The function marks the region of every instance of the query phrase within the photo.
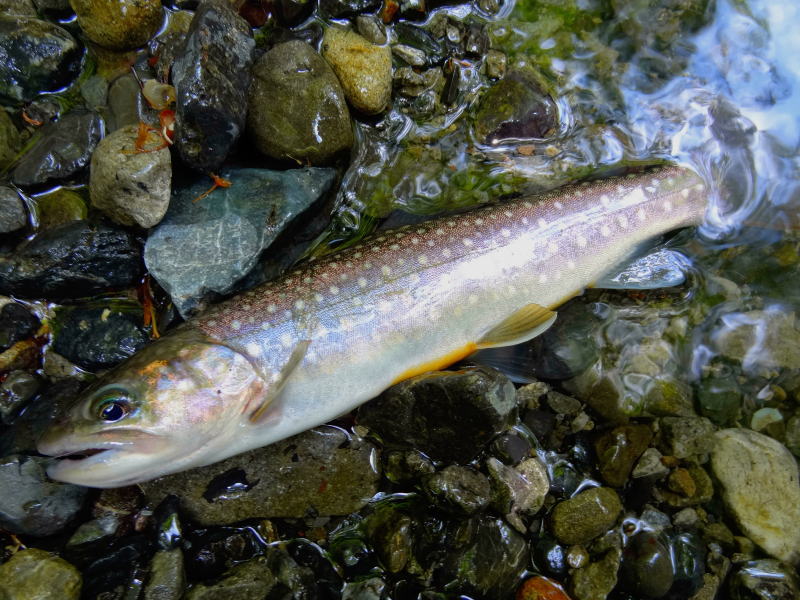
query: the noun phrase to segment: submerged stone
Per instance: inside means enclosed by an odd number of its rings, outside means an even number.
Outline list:
[[[183,596],[186,586],[186,578],[184,567],[183,551],[179,548],[174,548],[170,550],[161,550],[155,553],[150,563],[148,577],[143,592],[144,600],[180,600]]]
[[[469,515],[484,510],[489,504],[492,490],[489,481],[485,475],[469,468],[458,465],[451,465],[429,477],[425,482],[424,488],[433,503],[445,510],[459,514]]]
[[[731,600],[794,600],[800,596],[800,581],[796,573],[792,568],[773,559],[761,559],[746,562],[742,564],[731,574],[728,586]]]
[[[51,23],[34,18],[15,16],[0,16],[0,102],[15,105],[29,102],[41,93],[59,90],[69,84],[77,75],[80,70],[82,51],[77,41],[64,29]]]
[[[159,30],[163,20],[163,9],[159,0],[116,0],[112,2],[100,0],[70,0],[71,5],[77,15],[78,22],[84,34],[92,41],[103,47],[115,50],[128,50],[142,46]]]
[[[34,198],[35,208],[40,230],[51,229],[60,225],[74,221],[86,220],[88,213],[87,204],[81,195],[71,190],[64,188],[60,188],[48,193]]]
[[[0,169],[4,169],[8,167],[14,159],[19,149],[20,141],[20,135],[16,127],[6,111],[2,110],[0,113]],[[0,229],[0,234],[5,232]]]
[[[39,390],[41,386],[41,381],[36,375],[23,371],[10,371],[0,385],[0,423],[11,424]]]
[[[665,536],[657,534],[651,531],[641,531],[631,538],[622,553],[622,561],[619,576],[623,588],[637,597],[652,598],[663,598],[673,585],[675,574],[671,554],[671,548]]]
[[[612,487],[622,487],[626,483],[635,463],[647,448],[653,436],[649,426],[641,424],[629,424],[617,427],[600,435],[595,441],[594,445],[598,460],[598,466],[604,481]]]
[[[68,562],[41,549],[29,548],[15,553],[8,561],[0,566],[0,596],[5,600],[78,600],[81,594],[82,577],[79,571]]]
[[[57,121],[46,124],[40,130],[40,136],[22,157],[12,173],[12,179],[15,184],[22,186],[31,186],[44,184],[48,182],[65,179],[76,174],[89,164],[91,155],[103,135],[103,121],[97,113],[80,109],[75,109],[64,115]]]
[[[221,176],[233,183],[230,187],[217,189],[199,202],[194,200],[209,188],[210,180],[203,179],[187,186],[175,186],[167,215],[151,233],[146,243],[144,257],[148,270],[171,297],[176,307],[184,317],[190,314],[215,295],[229,293],[236,283],[254,267],[262,251],[271,244],[290,222],[305,211],[328,190],[334,179],[334,170],[310,168],[277,171],[263,169],[230,168],[222,171]]]
[[[233,597],[237,600],[261,600],[265,598],[277,583],[275,575],[271,571],[268,559],[264,557],[256,557],[233,567],[223,575],[220,581],[208,584],[200,583],[193,586],[183,597],[187,600],[229,600]]]
[[[248,91],[255,44],[248,24],[236,14],[225,0],[207,0],[201,4],[192,21],[182,54],[176,58],[172,68],[172,79],[177,95],[175,131],[175,146],[183,161],[193,168],[206,173],[216,171],[221,165],[241,133],[245,124]]]
[[[623,508],[618,494],[610,488],[600,487],[584,491],[569,499],[558,503],[549,515],[550,526],[553,533],[558,540],[566,544],[585,544],[609,530],[615,523]]]
[[[141,269],[141,261],[135,241],[127,232],[103,225],[92,225],[85,221],[74,221],[41,233],[11,255],[0,255],[0,293],[30,298],[62,299],[83,297],[137,284]]]

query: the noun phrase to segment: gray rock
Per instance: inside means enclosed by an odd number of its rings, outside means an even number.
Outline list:
[[[533,515],[541,509],[549,489],[549,478],[546,467],[536,458],[529,458],[522,461],[517,467],[513,468],[504,465],[495,458],[489,458],[486,463],[493,490],[493,498],[492,505],[499,513],[506,515],[506,519],[521,533],[525,533],[527,529],[522,521],[521,516]]]
[[[779,368],[800,369],[800,329],[794,312],[788,313],[778,308],[767,310],[759,310],[742,313],[730,313],[720,319],[721,323],[712,334],[712,341],[718,352],[728,358],[741,361],[743,370],[750,373],[769,375],[771,369]]]
[[[4,304],[0,310],[0,351],[4,351],[20,340],[32,337],[41,325],[40,321],[30,310],[20,303],[11,301]]]
[[[148,110],[139,85],[132,74],[126,74],[113,80],[109,87],[107,100],[108,110],[104,113],[108,132],[113,132],[125,126],[137,126],[140,121],[147,122],[145,116]]]
[[[595,439],[594,444],[595,451],[598,458],[598,468],[605,483],[613,487],[623,487],[627,481],[635,462],[646,450],[653,436],[652,431],[648,425],[640,424],[626,424],[604,432]]]
[[[716,429],[709,419],[702,417],[665,417],[660,420],[661,432],[661,448],[664,453],[682,459],[697,455],[704,455],[709,453],[714,446],[714,433]]]
[[[184,596],[185,600],[229,600],[233,597],[237,600],[263,600],[276,584],[276,576],[272,573],[267,557],[257,557],[235,566],[225,573],[220,581],[210,584],[199,583],[192,586]]]
[[[103,109],[107,103],[109,86],[107,79],[100,75],[93,75],[80,85],[80,89],[81,95],[85,102],[88,108],[99,111]]]
[[[227,459],[218,463],[141,484],[148,498],[154,505],[169,494],[178,495],[188,516],[205,525],[223,524],[255,517],[284,517],[298,518],[313,515],[344,515],[358,510],[376,493],[379,474],[374,470],[376,447],[357,437],[348,437],[341,429],[330,427],[320,427],[268,446]]]
[[[665,536],[649,531],[640,531],[629,540],[624,550],[621,567],[619,575],[623,588],[637,597],[654,598],[663,598],[672,587],[675,575],[670,546]]]
[[[569,499],[558,503],[549,515],[549,521],[552,532],[559,541],[566,544],[585,544],[609,530],[615,523],[623,508],[618,495],[615,491],[609,488],[599,487],[584,491]]]
[[[161,550],[155,553],[150,563],[149,574],[144,589],[144,600],[181,600],[186,586],[186,576],[184,570],[184,563],[183,552],[179,547],[169,550]]]
[[[456,465],[451,465],[429,477],[424,484],[425,491],[434,503],[445,510],[459,514],[471,515],[483,510],[489,505],[491,494],[491,485],[485,475],[469,468]]]
[[[89,164],[91,155],[103,134],[103,123],[98,113],[76,109],[64,115],[57,121],[44,125],[40,130],[40,136],[30,149],[23,155],[12,174],[12,179],[15,184],[22,186],[40,185],[51,181],[64,179],[74,175]]]
[[[41,233],[33,240],[20,248],[12,255],[0,255],[0,293],[21,297],[54,299],[83,297],[94,294],[127,287],[137,283],[141,270],[141,259],[134,238],[126,232],[103,225],[92,225],[85,221],[74,221]]]
[[[207,0],[200,5],[191,24],[182,54],[175,60],[172,70],[172,79],[177,95],[175,146],[183,161],[191,167],[203,172],[215,172],[221,165],[241,133],[245,123],[248,91],[255,44],[248,24],[233,11],[229,3],[224,0]]]
[[[717,432],[711,463],[714,474],[721,483],[723,500],[745,534],[769,554],[791,564],[796,564],[800,559],[800,484],[798,480],[798,465],[791,453],[779,442],[767,436],[745,429],[727,429]]]
[[[485,517],[473,517],[460,525],[449,542],[443,565],[438,577],[442,586],[453,591],[490,600],[504,600],[511,597],[528,562],[529,548],[524,538],[500,519]]]
[[[5,563],[0,566],[0,597],[6,600],[78,600],[81,593],[82,578],[80,572],[68,562],[41,549],[29,548],[16,553]]]
[[[138,127],[128,126],[116,131],[102,140],[97,146],[92,156],[89,190],[93,206],[104,212],[114,221],[123,225],[137,225],[148,229],[159,223],[165,214],[169,205],[172,173],[170,152],[159,134],[151,132],[147,141],[142,147],[146,152],[137,152],[135,146],[138,133]]]
[[[47,461],[43,458],[15,455],[0,459],[0,487],[4,492],[0,497],[0,526],[14,533],[37,536],[47,536],[63,531],[76,516],[81,509],[87,492],[87,488],[50,481],[46,476],[44,465]]]
[[[668,467],[660,460],[664,457],[656,448],[647,448],[637,462],[632,471],[632,477],[635,479],[646,477],[651,477],[655,479],[660,479],[667,475],[669,471]]]
[[[261,152],[273,158],[324,164],[338,153],[350,148],[353,142],[352,126],[342,87],[331,67],[310,45],[297,39],[277,45],[259,59],[253,67],[253,81],[249,95],[247,125],[256,146]]]
[[[731,575],[729,581],[729,600],[795,600],[800,597],[800,581],[794,569],[773,559],[762,559],[742,563]]]
[[[12,232],[17,230],[27,225],[28,220],[26,211],[23,203],[16,191],[6,186],[0,186],[0,234]]]
[[[358,413],[358,421],[380,437],[386,444],[417,448],[432,458],[457,463],[466,463],[475,458],[494,436],[515,423],[517,411],[514,386],[504,375],[489,369],[470,369],[456,372],[435,372],[412,378],[390,388],[374,400],[362,406]]]
[[[358,33],[373,44],[382,45],[386,44],[387,38],[386,29],[382,21],[373,15],[365,15],[361,14],[356,19],[356,25]]]
[[[167,215],[152,232],[145,246],[144,259],[149,271],[170,295],[177,309],[186,316],[202,306],[204,302],[215,294],[229,293],[236,283],[252,269],[262,251],[273,242],[289,222],[309,208],[332,184],[334,176],[333,170],[312,168],[281,171],[236,168],[222,170],[221,175],[233,183],[230,187],[216,190],[203,200],[195,202],[196,198],[208,188],[210,182],[204,179],[188,186],[175,186]]]
[[[0,21],[0,103],[20,104],[29,102],[41,93],[58,90],[67,85],[76,77],[80,69],[82,50],[76,40],[64,29],[51,23],[28,17],[10,16],[1,16]]]

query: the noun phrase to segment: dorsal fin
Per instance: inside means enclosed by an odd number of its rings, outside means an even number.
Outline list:
[[[515,345],[529,340],[547,330],[556,319],[557,313],[540,305],[532,303],[524,306],[486,333],[477,343],[478,349]]]

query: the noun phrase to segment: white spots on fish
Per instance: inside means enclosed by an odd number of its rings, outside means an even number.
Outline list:
[[[355,253],[354,251],[353,257],[357,259],[362,257],[363,255],[364,254],[360,251],[356,251]]]
[[[452,254],[452,251],[448,248],[444,248],[442,252],[443,257],[446,258],[450,258]]]
[[[317,303],[322,303],[324,299],[323,295],[319,293],[315,293],[314,296],[314,298]]]
[[[611,234],[611,229],[605,224],[601,226],[600,232],[603,237],[609,237]]]
[[[364,277],[360,277],[358,280],[358,284],[361,289],[366,288],[368,283],[366,279]]]
[[[416,231],[417,234],[422,235],[423,235],[427,233],[427,229],[423,228],[418,228]]]
[[[438,228],[435,230],[435,234],[440,236],[444,234],[444,229],[440,228]]]
[[[462,242],[465,247],[469,247],[473,246],[474,243],[472,239],[468,238],[464,238],[462,241]]]
[[[364,264],[364,269],[367,270],[371,269],[373,267],[373,263],[370,261],[366,261]]]
[[[268,304],[267,311],[270,313],[275,313],[277,309],[277,306],[274,304],[270,304],[269,306]]]
[[[256,343],[252,342],[246,345],[246,349],[248,354],[252,357],[258,357],[261,353],[261,347]]]
[[[584,248],[587,246],[588,242],[587,238],[583,235],[579,233],[576,237],[576,242],[579,247]]]
[[[694,186],[693,187],[694,190],[698,192],[702,192],[705,191],[705,185],[701,183],[699,183]]]
[[[627,229],[629,222],[627,216],[623,215],[619,215],[617,218],[617,221],[619,225],[622,229]]]
[[[305,307],[305,302],[302,300],[299,300],[295,301],[294,306],[297,310],[303,310]]]
[[[567,266],[569,270],[575,270],[577,267],[576,262],[573,260],[571,259],[567,261]]]
[[[405,234],[400,232],[397,233],[396,232],[394,236],[396,240],[398,240],[403,239],[405,236]]]
[[[657,192],[657,187],[652,186],[648,186],[643,189],[651,195],[654,194]]]
[[[529,220],[527,217],[523,217],[521,220],[521,221],[523,225],[527,225],[529,224]]]
[[[427,242],[426,241],[428,247],[435,247],[435,243],[434,241],[429,239]]]
[[[387,240],[386,236],[380,236],[375,240],[378,242],[384,242]]]
[[[246,303],[245,303],[241,305],[242,310],[247,311],[251,310],[252,306],[250,304]]]
[[[390,267],[387,265],[383,265],[381,268],[382,274],[387,277],[391,275],[392,271]]]
[[[496,220],[497,218],[497,214],[493,212],[490,212],[488,215],[491,220]]]
[[[289,348],[293,345],[293,341],[292,336],[288,333],[283,333],[280,337],[280,341],[281,345],[285,348]]]
[[[689,195],[689,189],[687,188],[683,188],[685,189],[681,190],[681,196],[685,199],[687,199]]]
[[[543,218],[538,218],[537,221],[537,225],[541,228],[545,228],[547,224],[546,220]]]
[[[474,222],[474,223],[476,226],[480,226],[484,224],[484,220],[481,218],[476,218]]]
[[[347,268],[351,268],[353,267],[353,263],[350,261],[346,261],[345,263],[345,267]]]
[[[329,287],[329,292],[333,295],[335,296],[339,294],[339,288],[333,285]]]
[[[339,277],[340,281],[345,282],[343,281],[347,281],[349,276],[348,275],[347,273],[341,273]]]
[[[673,177],[669,177],[666,181],[666,183],[670,186],[674,186],[676,182],[675,178]],[[656,180],[654,180],[654,185],[658,185],[656,183]]]
[[[506,238],[508,238],[511,236],[511,232],[509,229],[505,228],[504,227],[501,231],[501,235]]]
[[[637,211],[636,216],[637,214],[637,219],[643,223],[646,219],[646,213],[644,209],[640,207]]]
[[[456,226],[456,222],[452,220],[448,220],[446,223],[448,227],[452,227],[451,228]]]
[[[292,317],[293,316],[291,311],[289,310],[285,310],[283,314],[286,319],[291,319]]]
[[[255,316],[251,316],[253,315],[249,316],[247,320],[250,325],[255,324]]]
[[[265,321],[261,323],[260,328],[261,330],[266,331],[270,329],[271,327],[269,323]]]
[[[211,320],[206,324],[210,327],[216,327],[218,323],[216,320]]]
[[[305,276],[303,279],[303,283],[307,284],[311,284],[313,280],[312,279],[310,276]]]
[[[555,201],[554,203],[554,207],[558,210],[563,210],[563,204],[559,201]]]
[[[602,205],[606,208],[610,207],[611,203],[611,199],[610,198],[607,194],[603,194],[600,199]]]
[[[420,265],[427,265],[429,261],[428,258],[425,254],[420,254],[422,255],[419,255],[417,260]]]
[[[238,331],[240,330],[242,325],[240,321],[236,320],[235,320],[231,322],[231,326],[234,331]]]
[[[182,378],[177,381],[176,387],[179,392],[186,393],[192,391],[193,385],[193,381],[189,378]]]
[[[421,280],[421,276],[417,273],[412,273],[410,276],[411,283],[415,285],[419,283]]]
[[[390,250],[395,251],[399,250],[400,248],[399,244],[393,244],[390,246]],[[412,241],[413,243],[413,240]]]
[[[364,304],[363,303],[362,299],[358,297],[354,297],[352,300],[352,303],[356,306],[361,306]]]
[[[420,239],[415,237],[410,239],[412,240],[411,241],[412,245],[418,245],[420,241]]]
[[[671,202],[672,201],[666,200],[663,204],[663,208],[664,212],[670,212],[673,210],[673,206]]]
[[[401,257],[402,258],[398,258],[397,261],[396,260],[398,266],[402,266],[406,263],[405,259]]]

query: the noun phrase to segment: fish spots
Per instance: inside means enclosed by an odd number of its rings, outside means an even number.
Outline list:
[[[363,303],[362,299],[358,297],[354,297],[352,301],[355,306],[362,306],[363,304]]]
[[[305,276],[303,279],[303,283],[307,284],[311,284],[313,280],[312,279],[310,276]]]
[[[473,246],[474,243],[472,239],[468,238],[464,238],[462,241],[462,242],[465,247],[469,247]]]
[[[541,273],[538,277],[538,282],[542,284],[546,283],[548,280],[548,278],[546,274],[545,273]]]
[[[342,281],[343,282],[348,280],[348,275],[345,273],[341,273],[339,277],[340,281]]]
[[[433,240],[429,240],[428,239],[427,244],[429,247],[433,247],[435,246],[435,242]]]
[[[401,257],[402,258],[398,258],[397,261],[396,260],[398,266],[402,266],[405,265],[406,261],[405,259]]]
[[[533,208],[533,204],[529,201],[527,201],[527,200],[523,202],[523,206],[528,209],[529,209]]]
[[[382,274],[387,277],[391,275],[392,271],[390,267],[387,265],[383,265],[381,269]]]
[[[240,330],[242,325],[240,321],[236,320],[235,320],[231,322],[231,327],[234,331],[238,331]]]
[[[456,222],[452,220],[448,220],[446,223],[447,226],[452,228],[456,226]]]
[[[503,213],[506,217],[511,218],[513,215],[512,211],[508,210],[504,210]]]
[[[379,303],[378,308],[381,313],[388,313],[392,311],[392,303],[388,301],[384,300]]]
[[[579,233],[576,237],[576,242],[579,247],[584,248],[587,246],[588,242],[587,238],[583,235]]]
[[[215,320],[211,320],[206,324],[210,327],[216,327],[218,324],[219,323]]]
[[[245,303],[240,307],[245,311],[250,311],[252,308],[251,304]]]
[[[249,343],[246,347],[247,353],[252,357],[257,357],[261,354],[261,350],[260,346],[256,343]]]
[[[368,283],[366,279],[364,277],[360,277],[358,280],[358,284],[361,289],[366,288]]]
[[[277,306],[274,304],[270,304],[269,306],[268,304],[267,311],[270,313],[275,313],[277,309]]]
[[[446,258],[450,258],[452,254],[451,250],[448,248],[444,248],[442,252],[443,257]]]
[[[511,232],[509,229],[505,228],[504,227],[501,231],[501,235],[506,238],[508,238],[511,236]]]
[[[629,223],[627,216],[623,215],[619,215],[617,218],[617,222],[622,229],[626,229],[628,227]]]
[[[396,251],[400,249],[400,245],[395,243],[390,246],[390,250]],[[413,240],[412,241],[413,243]]]
[[[608,208],[611,204],[611,200],[609,196],[605,194],[603,194],[600,199],[601,203],[603,207]]]
[[[354,251],[353,257],[357,259],[362,257],[363,255],[364,254],[360,251],[356,251],[355,253]]]
[[[288,333],[283,333],[280,337],[280,342],[283,347],[288,348],[292,346],[292,341],[293,343],[292,336]]]
[[[650,194],[655,194],[657,191],[657,187],[649,186],[644,188],[646,192],[647,192]]]
[[[427,265],[429,261],[428,257],[424,254],[422,254],[418,256],[417,260],[420,265]]]
[[[323,295],[319,293],[315,293],[314,296],[314,298],[317,303],[322,303],[324,299]]]
[[[681,190],[681,196],[685,199],[687,199],[689,195],[689,189],[687,188],[683,188],[685,189]]]
[[[638,221],[644,222],[646,219],[646,214],[643,208],[639,208],[636,213]]]
[[[673,206],[671,202],[667,199],[663,204],[663,208],[664,212],[670,212],[673,210]]]
[[[420,241],[420,239],[415,237],[411,239],[412,246],[413,245],[418,245]]]
[[[333,285],[329,287],[329,291],[333,296],[338,295],[340,290],[338,290],[340,289],[336,286]]]
[[[600,232],[603,237],[609,237],[611,234],[611,229],[607,226],[609,225],[602,225],[600,229]]]
[[[271,326],[270,325],[268,322],[262,322],[260,326],[260,329],[264,331],[265,331],[269,330]]]
[[[302,300],[297,300],[294,304],[295,308],[298,310],[303,310],[305,307],[305,302]]]
[[[416,233],[420,235],[424,235],[428,231],[424,228],[418,228],[416,231]]]
[[[529,224],[529,220],[527,217],[523,217],[521,220],[521,221],[523,225],[527,225]]]
[[[543,218],[538,218],[537,221],[537,225],[541,228],[545,228],[547,225],[547,223],[545,219]]]
[[[476,226],[480,226],[484,224],[484,220],[481,218],[476,218],[474,222],[474,223]]]

